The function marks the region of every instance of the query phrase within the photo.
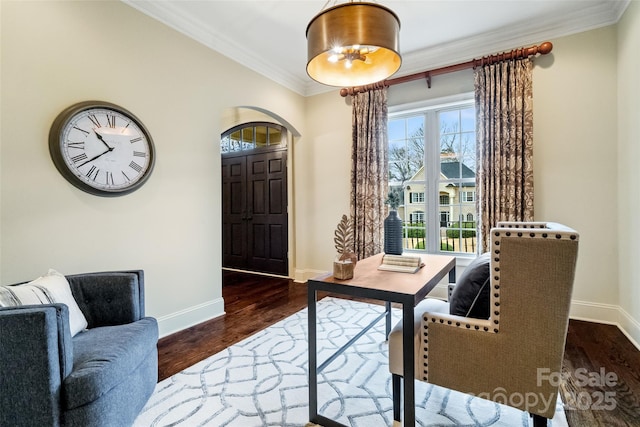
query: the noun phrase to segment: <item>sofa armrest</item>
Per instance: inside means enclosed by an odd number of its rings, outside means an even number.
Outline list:
[[[88,322],[88,328],[103,326],[109,326],[129,323],[139,320],[145,316],[144,297],[144,274],[142,270],[125,271],[101,272],[70,275],[66,276],[70,284],[73,295]]]
[[[0,308],[0,386],[0,425],[23,425],[21,419],[30,425],[59,425],[61,418],[61,390],[63,379],[70,374],[73,366],[73,348],[70,331],[68,307],[63,304],[47,304]]]

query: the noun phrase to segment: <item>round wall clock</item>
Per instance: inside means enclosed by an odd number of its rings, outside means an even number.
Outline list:
[[[155,159],[153,142],[151,136],[145,127],[132,113],[121,107],[110,103],[98,101],[88,101],[72,105],[60,113],[53,123],[49,135],[49,148],[52,159],[59,172],[72,184],[83,191],[100,196],[120,196],[138,189],[149,177],[152,171]]]

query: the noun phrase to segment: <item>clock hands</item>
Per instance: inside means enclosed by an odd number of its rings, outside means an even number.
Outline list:
[[[97,137],[109,150],[109,151],[113,150],[113,148],[109,146],[103,138],[99,133],[98,134],[94,128],[93,131]]]
[[[80,167],[95,160],[100,157],[114,150],[115,147],[113,147],[109,146],[101,135],[94,129],[93,130],[94,133],[100,141],[107,147],[107,150],[97,155],[92,158],[87,160],[79,165],[77,166]]]
[[[88,163],[93,161],[102,156],[114,150],[114,147],[109,147],[108,150],[107,150],[100,154],[93,157],[94,158],[89,159],[77,166],[78,168]]]

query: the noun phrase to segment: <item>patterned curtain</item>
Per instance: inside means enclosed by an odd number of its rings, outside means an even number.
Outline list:
[[[478,209],[481,223],[480,230],[485,250],[489,247],[489,231],[499,221],[533,221],[533,166],[532,161],[533,143],[532,82],[532,61],[528,58],[516,60],[510,60],[476,68],[474,72],[477,119],[477,163],[478,172],[476,178]]]
[[[387,89],[383,88],[357,94],[353,98],[352,129],[352,147],[351,204],[350,208],[354,229],[355,253],[360,260],[383,251],[383,223],[386,213],[385,200],[387,195],[388,181],[387,126]]]

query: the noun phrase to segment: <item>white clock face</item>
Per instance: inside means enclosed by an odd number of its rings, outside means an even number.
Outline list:
[[[54,149],[60,155],[55,155],[52,146],[52,156],[57,167],[70,182],[86,191],[101,195],[113,195],[124,194],[138,188],[148,176],[153,166],[153,144],[146,130],[130,113],[106,106],[93,106],[70,114],[57,133],[59,146]]]

